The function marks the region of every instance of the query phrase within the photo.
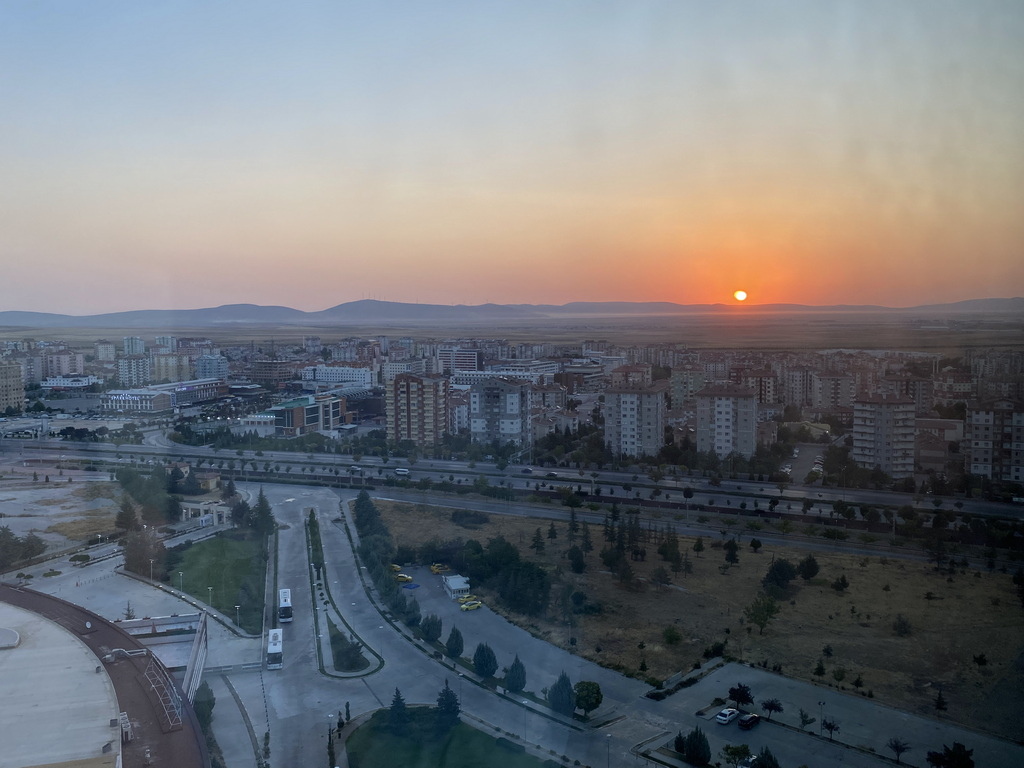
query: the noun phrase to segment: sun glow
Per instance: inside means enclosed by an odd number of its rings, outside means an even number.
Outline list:
[[[736,300],[741,302],[747,300],[747,293],[742,290],[736,290],[733,295]]]

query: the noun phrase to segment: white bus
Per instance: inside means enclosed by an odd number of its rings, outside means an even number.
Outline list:
[[[293,621],[293,613],[291,601],[290,589],[281,589],[279,592],[278,615],[278,619],[280,623],[289,623]]]
[[[267,657],[267,670],[283,669],[283,631],[280,629],[271,629],[268,634]]]

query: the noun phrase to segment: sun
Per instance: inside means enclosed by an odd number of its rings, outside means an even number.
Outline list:
[[[736,290],[733,295],[736,300],[741,302],[747,300],[747,293],[742,290]]]

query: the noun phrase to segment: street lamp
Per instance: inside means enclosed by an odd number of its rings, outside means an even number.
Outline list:
[[[183,573],[184,572],[180,571],[178,572],[179,576],[179,591],[183,593]]]
[[[208,591],[208,604],[212,609],[212,593],[213,587],[209,586],[207,587]]]
[[[149,559],[150,571],[150,579],[152,582],[153,578],[153,565],[154,561],[153,559]]]
[[[240,624],[239,615],[240,605],[235,605],[236,615],[236,627],[240,628]]]
[[[825,703],[824,701],[819,701],[819,736],[823,735],[823,707]]]
[[[606,734],[606,768],[610,768],[610,744],[611,734]]]

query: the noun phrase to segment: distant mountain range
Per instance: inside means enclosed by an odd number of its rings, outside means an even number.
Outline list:
[[[61,328],[155,328],[160,327],[189,328],[276,325],[313,326],[402,324],[469,325],[579,318],[677,316],[695,314],[780,313],[887,313],[935,315],[959,315],[975,313],[1024,314],[1024,297],[978,299],[905,308],[864,305],[815,306],[794,304],[741,305],[737,304],[713,304],[685,305],[668,302],[574,302],[562,305],[436,305],[364,300],[343,303],[322,311],[306,312],[286,307],[236,304],[210,308],[182,310],[141,310],[83,316],[21,311],[0,311],[0,327]]]

